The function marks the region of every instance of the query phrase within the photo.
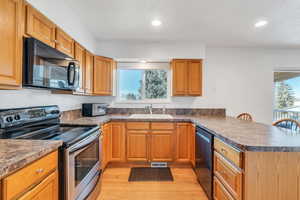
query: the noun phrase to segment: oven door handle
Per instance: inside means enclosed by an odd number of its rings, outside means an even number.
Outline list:
[[[99,139],[100,133],[98,130],[97,132],[91,135],[85,139],[78,143],[70,147],[69,147],[68,151],[69,149],[69,154],[71,154],[75,152],[84,148],[89,145],[94,141],[97,139]]]
[[[74,86],[76,73],[75,67],[75,63],[74,62],[70,62],[67,68],[67,77],[68,83],[70,86]]]

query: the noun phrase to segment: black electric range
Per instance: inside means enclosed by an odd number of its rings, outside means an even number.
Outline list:
[[[85,199],[95,186],[102,170],[100,169],[101,159],[100,151],[101,145],[101,133],[98,125],[82,125],[66,124],[60,123],[60,112],[58,106],[41,106],[39,107],[22,108],[12,109],[0,110],[0,139],[18,139],[41,140],[59,140],[63,141],[63,145],[59,150],[59,160],[58,164],[59,168],[60,198],[62,200],[78,200]]]
[[[16,109],[0,110],[0,139],[21,139],[44,140],[63,140],[63,147],[68,147],[84,138],[88,136],[92,133],[99,130],[99,127],[96,125],[82,125],[66,124],[60,123],[59,117],[60,113],[58,106],[43,106],[45,107],[40,107],[22,108]]]

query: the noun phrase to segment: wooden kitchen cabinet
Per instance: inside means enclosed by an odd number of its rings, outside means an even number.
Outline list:
[[[242,171],[235,167],[229,162],[221,155],[216,152],[214,152],[214,173],[217,178],[223,183],[225,188],[229,191],[236,200],[241,200],[242,198]]]
[[[112,94],[112,89],[113,69],[113,61],[111,58],[107,58],[99,56],[95,56],[94,59],[94,94],[99,95],[107,96],[111,96]]]
[[[107,123],[102,126],[103,141],[102,139],[102,164],[101,168],[104,169],[105,169],[110,160],[111,150],[110,139],[111,131],[111,127],[110,123]]]
[[[86,50],[85,53],[85,93],[88,94],[93,94],[93,78],[94,62],[94,58],[93,54]]]
[[[219,180],[215,177],[214,176],[213,183],[213,194],[214,200],[235,200],[225,188]]]
[[[196,162],[195,158],[196,160],[195,156],[196,157],[195,153],[196,155],[195,148],[195,142],[196,128],[195,124],[192,124],[191,122],[190,127],[190,134],[189,132],[190,140],[190,160],[193,167],[195,167],[195,160]]]
[[[19,198],[19,200],[58,200],[58,173],[59,172],[55,171],[46,178],[37,186],[33,189],[28,192],[24,195]]]
[[[190,152],[191,148],[190,147],[191,143],[190,130],[190,123],[179,123],[178,122],[176,131],[177,133],[177,161],[189,162],[190,160]]]
[[[75,52],[75,58],[78,62],[79,60],[80,70],[80,74],[79,89],[75,92],[84,93],[85,89],[85,48],[76,42],[75,45],[75,49],[74,54]]]
[[[202,60],[200,59],[175,59],[172,61],[173,79],[173,96],[201,96],[202,94]]]
[[[58,50],[71,57],[74,58],[74,43],[75,43],[73,39],[61,29],[57,27],[56,30],[56,43],[55,48]]]
[[[110,161],[125,161],[125,150],[126,152],[125,145],[125,123],[119,122],[113,122],[109,124],[111,125],[110,143],[111,147],[110,157]]]
[[[188,61],[186,60],[174,60],[172,61],[173,79],[173,95],[176,96],[183,96],[187,94],[188,90]]]
[[[188,63],[188,95],[193,96],[202,96],[202,60],[190,60]]]
[[[21,87],[22,59],[22,12],[23,0],[1,0],[0,5],[0,44],[1,42],[0,49],[0,89],[16,89]]]
[[[57,173],[58,163],[58,152],[56,151],[49,154],[30,164],[11,175],[10,175],[2,180],[2,200],[20,199],[24,200],[31,199],[39,199],[54,200],[58,199],[58,177]]]
[[[35,38],[54,48],[55,48],[56,43],[55,42],[55,35],[56,25],[52,22],[46,17],[37,10],[28,4],[26,7],[27,20],[26,21],[26,34]]]
[[[131,131],[127,131],[127,160],[130,161],[148,161],[148,147],[147,143],[148,143],[149,132],[147,131],[133,130],[129,130]]]
[[[150,148],[150,161],[157,162],[164,162],[168,161],[169,162],[174,160],[174,132],[172,131],[152,131],[151,134],[150,138],[151,142],[150,143],[151,147]]]

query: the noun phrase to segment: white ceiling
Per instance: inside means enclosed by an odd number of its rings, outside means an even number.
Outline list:
[[[99,40],[112,40],[153,42],[173,41],[188,41],[204,43],[209,46],[236,46],[259,47],[300,47],[300,0],[105,0],[65,0],[79,17],[93,35]],[[257,29],[254,28],[254,23],[261,19],[267,19],[269,22],[268,26]],[[150,22],[154,19],[160,19],[163,23],[161,27],[152,27]]]

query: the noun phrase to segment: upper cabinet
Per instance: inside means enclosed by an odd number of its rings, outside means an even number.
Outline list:
[[[79,90],[78,88],[77,92],[82,93],[86,92],[85,91],[85,48],[80,45],[77,43],[75,43],[75,58],[78,62],[79,60],[80,70],[80,77]]]
[[[56,25],[52,22],[46,17],[38,11],[29,5],[27,5],[26,8],[27,15],[26,26],[26,34],[27,34],[45,43],[54,48],[55,48],[56,43],[55,42],[55,35]]]
[[[200,59],[174,59],[173,61],[172,59],[173,81],[173,96],[202,96],[202,60]]]
[[[54,47],[60,51],[73,58],[74,56],[74,40],[67,34],[64,31],[57,27],[56,30],[56,41],[55,39],[56,46]]]
[[[99,56],[95,56],[94,59],[94,94],[99,95],[107,96],[111,96],[112,95],[112,91],[113,71],[113,66],[114,64],[113,59]]]
[[[182,96],[187,94],[188,90],[188,61],[186,60],[174,60],[172,61],[173,79],[173,95],[177,95],[178,96],[182,95]]]
[[[22,0],[1,0],[0,5],[0,51],[0,89],[13,89],[20,88],[21,84],[21,79],[22,57],[22,9]]]
[[[85,51],[85,93],[88,94],[93,94],[93,80],[94,80],[93,76],[94,66],[94,58],[93,54],[88,51]]]

